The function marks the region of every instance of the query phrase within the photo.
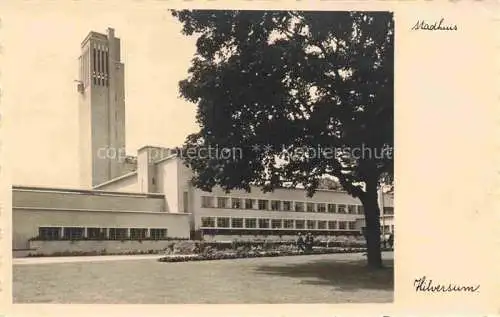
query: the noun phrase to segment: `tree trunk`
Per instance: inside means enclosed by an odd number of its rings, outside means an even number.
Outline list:
[[[374,268],[382,268],[380,226],[380,210],[378,204],[378,184],[377,180],[367,181],[366,191],[366,195],[362,201],[364,209],[366,225],[365,228],[365,236],[367,244],[367,250],[368,266]]]

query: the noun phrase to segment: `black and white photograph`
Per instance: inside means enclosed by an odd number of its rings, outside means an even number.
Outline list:
[[[14,303],[91,304],[190,304],[393,303],[394,284],[394,254],[397,238],[394,217],[394,68],[395,24],[392,11],[220,10],[166,8],[153,14],[141,10],[125,15],[111,12],[35,10],[14,23],[24,38],[17,40],[15,48],[24,52],[24,63],[11,67],[24,76],[16,82],[25,89],[15,96],[17,103],[14,116],[17,146],[13,149],[12,222],[12,293]]]

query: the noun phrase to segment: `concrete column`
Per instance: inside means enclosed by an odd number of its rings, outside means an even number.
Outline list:
[[[83,237],[86,238],[88,237],[88,228],[86,227],[84,227]]]

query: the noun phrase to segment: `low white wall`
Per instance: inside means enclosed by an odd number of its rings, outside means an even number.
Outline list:
[[[118,253],[139,252],[137,251],[146,252],[151,250],[158,251],[166,249],[169,244],[169,241],[163,240],[156,241],[152,240],[136,241],[109,241],[77,240],[75,241],[30,241],[30,247],[32,250],[28,252],[32,255],[50,255],[61,252],[99,252],[104,251],[107,253]]]
[[[109,228],[167,228],[167,237],[189,238],[190,233],[189,218],[190,214],[173,214],[162,212],[131,212],[109,211],[64,210],[48,210],[26,209],[18,209],[13,207],[13,249],[25,249],[29,247],[28,243],[29,239],[38,236],[38,227],[86,227]]]

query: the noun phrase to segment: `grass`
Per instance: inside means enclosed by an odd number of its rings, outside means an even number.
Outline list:
[[[393,301],[393,269],[392,252],[384,255],[387,269],[376,271],[370,270],[365,266],[366,258],[359,254],[339,254],[292,257],[260,258],[203,262],[163,263],[153,260],[142,260],[99,262],[84,262],[49,264],[15,265],[13,269],[13,290],[15,303],[120,303],[141,304],[216,303],[224,304],[239,303],[385,303]]]

